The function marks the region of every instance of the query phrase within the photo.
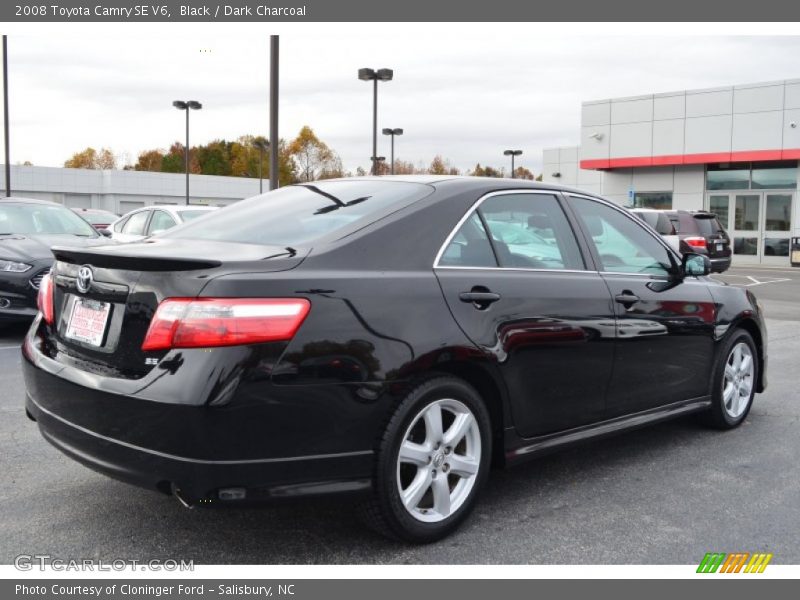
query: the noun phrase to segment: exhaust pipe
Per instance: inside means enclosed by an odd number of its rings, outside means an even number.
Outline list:
[[[188,509],[193,509],[194,505],[188,500],[183,496],[181,491],[175,483],[173,482],[171,486],[172,495],[177,499],[182,506]]]

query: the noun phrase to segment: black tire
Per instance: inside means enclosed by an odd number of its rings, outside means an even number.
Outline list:
[[[751,335],[743,329],[735,329],[722,345],[716,357],[712,374],[712,404],[709,410],[702,414],[702,420],[707,425],[720,430],[727,430],[739,426],[746,418],[752,406],[760,371],[757,347]],[[741,413],[736,416],[731,415],[727,409],[724,394],[725,369],[732,352],[740,344],[744,344],[749,348],[752,359],[753,367],[749,396],[746,401],[746,405]]]
[[[487,478],[491,460],[492,440],[490,417],[487,408],[474,388],[462,380],[449,376],[438,376],[415,385],[399,404],[378,441],[373,479],[373,488],[371,496],[360,508],[360,516],[370,528],[387,537],[413,543],[429,543],[444,538],[456,529],[467,517],[475,505],[477,497]],[[415,421],[427,407],[446,399],[452,399],[467,407],[473,416],[479,432],[481,450],[474,482],[460,505],[448,516],[436,522],[424,522],[417,519],[403,504],[398,487],[399,469],[398,464],[400,447]],[[454,474],[441,475],[443,469],[450,467],[446,464],[439,466],[439,477],[444,476],[450,487]],[[428,467],[413,467],[421,471]],[[432,460],[431,469],[435,471]],[[447,425],[442,428],[447,432]]]

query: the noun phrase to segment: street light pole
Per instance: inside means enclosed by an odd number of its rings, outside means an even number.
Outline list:
[[[10,168],[10,138],[9,123],[8,78],[7,40],[7,35],[2,35],[3,64],[3,82],[4,104],[4,138],[5,160],[5,192],[7,197],[11,197]]]
[[[376,70],[369,68],[363,68],[358,70],[358,76],[361,81],[373,81],[373,139],[371,159],[372,163],[371,171],[372,175],[377,175],[377,104],[378,81],[391,81],[393,78],[393,70],[386,68]]]
[[[511,156],[511,178],[514,179],[515,177],[515,157],[520,155],[523,153],[522,150],[505,150],[503,155]]]
[[[190,110],[186,109],[185,111],[186,121],[186,140],[184,150],[185,166],[186,188],[186,194],[185,203],[187,206],[190,204],[189,189],[189,155],[190,151],[189,138],[189,116]]]
[[[270,190],[276,190],[279,186],[279,162],[278,158],[279,148],[278,118],[279,110],[278,98],[279,86],[279,35],[270,35],[270,111],[269,120],[270,124],[269,137],[271,142],[269,150],[270,176]]]
[[[395,172],[394,147],[395,136],[403,134],[403,128],[385,128],[382,130],[382,134],[391,136],[391,152],[390,157],[391,161],[390,166],[390,172],[393,176]]]
[[[186,186],[185,204],[188,206],[190,202],[189,187],[189,167],[190,159],[189,155],[190,151],[189,138],[189,110],[199,110],[202,108],[202,104],[194,100],[184,101],[177,100],[172,103],[175,108],[186,112],[186,141],[184,149]]]

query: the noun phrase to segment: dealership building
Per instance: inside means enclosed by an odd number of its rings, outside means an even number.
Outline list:
[[[545,149],[543,156],[543,179],[601,194],[621,205],[665,209],[709,210],[715,212],[733,240],[734,263],[789,266],[791,236],[800,236],[800,204],[797,200],[800,152],[800,79],[589,101],[582,103],[579,146]]]

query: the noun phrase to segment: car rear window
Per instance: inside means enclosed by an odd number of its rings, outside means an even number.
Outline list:
[[[715,235],[724,231],[721,225],[717,219],[713,217],[701,216],[696,215],[694,218],[698,231],[704,237]]]
[[[243,200],[214,212],[214,218],[192,221],[164,233],[163,237],[288,246],[309,245],[323,238],[335,239],[344,236],[429,195],[434,188],[423,184],[395,181],[356,180],[319,182],[288,186],[272,192]]]

